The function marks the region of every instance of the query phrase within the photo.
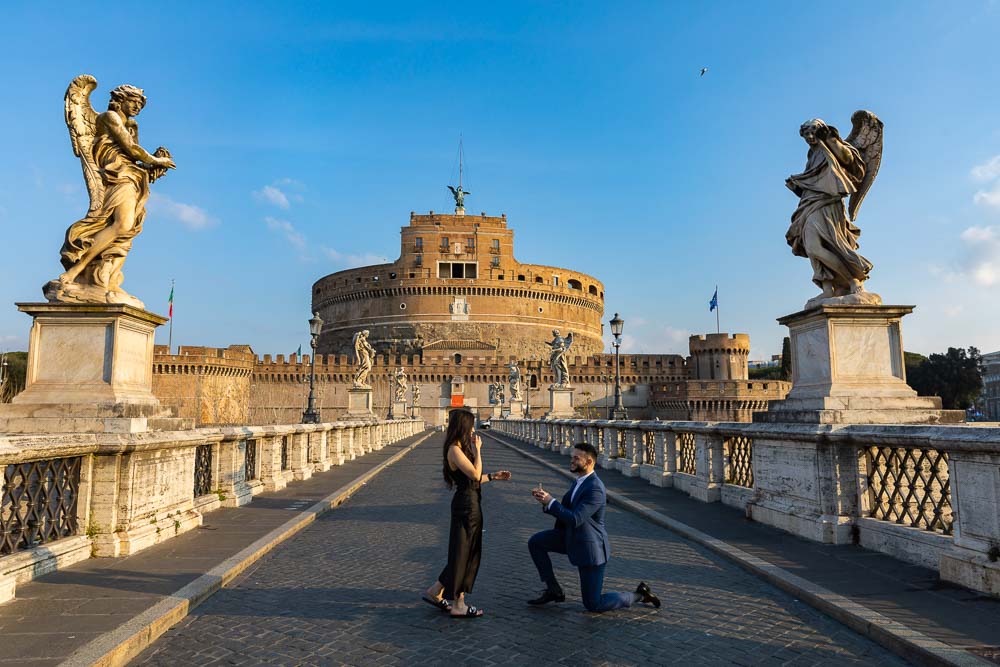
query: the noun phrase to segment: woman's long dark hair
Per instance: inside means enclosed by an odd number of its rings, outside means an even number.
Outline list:
[[[475,425],[475,416],[471,411],[463,409],[454,409],[449,414],[449,421],[444,442],[442,455],[443,459],[443,466],[442,470],[444,480],[449,489],[454,488],[455,484],[448,460],[448,450],[452,445],[457,443],[468,459],[474,464],[476,460],[476,452],[473,441],[473,429]]]

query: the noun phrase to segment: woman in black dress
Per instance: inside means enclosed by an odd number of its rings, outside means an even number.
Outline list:
[[[477,575],[481,557],[483,520],[481,508],[481,485],[487,481],[511,479],[509,470],[483,474],[481,453],[482,441],[475,433],[475,416],[469,410],[457,409],[451,411],[443,449],[443,478],[448,487],[455,490],[451,505],[451,517],[447,564],[436,582],[426,592],[423,599],[430,604],[450,613],[452,617],[475,618],[482,615],[482,610],[466,604],[465,593],[471,592]]]

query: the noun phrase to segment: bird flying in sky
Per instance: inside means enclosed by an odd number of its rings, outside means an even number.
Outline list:
[[[707,67],[702,67],[700,71],[700,76],[704,76],[707,73],[708,69]]]

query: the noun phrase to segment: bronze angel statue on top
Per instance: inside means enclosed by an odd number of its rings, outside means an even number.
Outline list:
[[[134,239],[141,231],[151,183],[176,166],[167,150],[161,147],[151,154],[139,145],[136,117],[147,103],[142,89],[129,85],[122,85],[112,90],[107,111],[98,114],[90,104],[90,95],[98,83],[91,75],[80,75],[71,82],[65,94],[65,118],[74,152],[80,159],[90,199],[87,215],[69,227],[61,251],[61,262],[66,271],[42,288],[49,302],[122,303],[143,308],[142,302],[122,289],[122,267]]]
[[[881,304],[881,298],[876,294],[865,291],[864,285],[874,265],[858,252],[860,229],[854,224],[860,206],[875,179],[880,165],[883,146],[883,122],[871,111],[859,110],[852,115],[852,131],[845,142],[836,128],[817,118],[807,121],[800,126],[800,134],[809,146],[806,168],[803,173],[788,177],[785,185],[801,199],[792,216],[786,239],[795,255],[809,258],[813,269],[813,281],[823,292],[806,302],[806,309],[823,304]],[[847,196],[849,200],[845,208],[844,200]]]

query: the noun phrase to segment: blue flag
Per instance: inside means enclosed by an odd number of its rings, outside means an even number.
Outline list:
[[[297,353],[297,356],[301,357],[301,352],[302,354],[301,347],[301,343],[298,347]]]
[[[710,302],[710,313],[718,308],[718,290],[716,286],[715,292]]]

